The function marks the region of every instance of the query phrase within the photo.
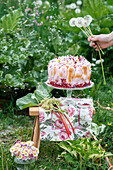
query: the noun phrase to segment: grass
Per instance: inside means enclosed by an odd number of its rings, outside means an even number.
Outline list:
[[[12,170],[16,169],[13,160],[9,151],[10,147],[18,140],[30,140],[32,131],[34,118],[33,117],[29,117],[28,113],[27,113],[23,115],[15,115],[12,107],[12,103],[3,110],[1,110],[0,115],[1,118],[0,123],[0,148],[0,169],[7,170]],[[113,130],[112,132],[113,126],[113,111],[111,110],[103,109],[98,106],[97,103],[98,97],[99,99],[99,103],[104,107],[108,107],[113,108],[113,86],[112,81],[113,83],[113,78],[109,78],[107,81],[107,85],[105,86],[101,84],[99,88],[98,86],[99,82],[94,85],[93,90],[91,89],[87,89],[83,91],[74,91],[73,93],[73,97],[77,97],[78,96],[83,97],[92,96],[94,101],[94,106],[96,110],[96,114],[93,117],[93,122],[97,123],[98,125],[105,124],[106,128],[104,132],[98,136],[97,137],[98,139],[102,139],[101,145],[106,151],[111,152],[113,153]],[[80,168],[79,163],[81,162],[77,161],[76,160],[74,164],[69,163],[62,158],[58,159],[57,159],[59,154],[60,155],[63,150],[57,145],[58,142],[41,141],[40,150],[40,152],[38,160],[28,168],[30,169],[39,170],[37,169],[44,170],[44,169],[48,170],[52,169],[57,170],[75,169],[79,170]],[[82,170],[93,169],[105,170],[109,169],[106,162],[105,159],[101,161],[102,165],[99,165],[98,161],[96,167],[93,163],[89,163],[89,167],[82,167]],[[64,92],[60,93],[60,95],[66,95],[64,90]],[[113,164],[113,158],[110,158],[111,163]],[[54,90],[54,96],[56,95]],[[57,91],[57,95],[58,97],[58,93]]]

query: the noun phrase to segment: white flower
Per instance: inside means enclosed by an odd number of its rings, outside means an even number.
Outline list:
[[[98,60],[94,63],[99,64],[101,63],[101,60]],[[102,61],[103,62],[104,62],[103,58]]]
[[[70,5],[66,5],[66,8],[70,8]]]
[[[28,157],[28,152],[25,152],[24,155],[26,157]]]
[[[87,27],[91,24],[90,23],[88,20],[84,19],[83,20],[83,27]]]
[[[75,3],[71,3],[70,6],[71,9],[75,9],[76,8],[76,4]]]
[[[83,21],[85,20],[81,17],[78,17],[76,20],[76,26],[80,28],[81,27],[83,26]]]
[[[36,147],[36,152],[39,153],[39,149],[37,148]]]
[[[13,151],[11,154],[12,158],[14,155]]]
[[[24,145],[22,146],[26,145],[26,142],[21,142],[21,145]]]
[[[22,159],[22,155],[20,153],[18,157],[20,159]]]
[[[94,67],[96,65],[93,63],[90,65]]]
[[[92,17],[90,15],[86,15],[84,18],[84,20],[85,20],[90,24],[92,21]]]
[[[26,152],[28,152],[28,148],[27,148],[23,150]]]
[[[28,152],[30,155],[32,153],[30,149],[29,148]]]
[[[35,150],[37,148],[34,146],[32,146],[32,150]]]
[[[34,142],[32,141],[27,141],[26,143],[28,147],[33,146]]]
[[[50,6],[50,3],[47,1],[45,1],[45,4],[49,6]]]
[[[10,150],[11,153],[14,153],[15,149],[14,147],[11,147]]]
[[[15,147],[15,151],[19,150],[18,149],[18,147]]]
[[[34,158],[35,157],[39,156],[38,155],[38,154],[35,150],[33,153]]]
[[[18,151],[21,152],[23,151],[23,148],[19,148]]]
[[[96,58],[92,58],[92,61],[96,61]]]
[[[77,3],[77,5],[82,5],[82,1],[78,0]]]
[[[23,150],[22,149],[21,154],[24,154],[26,152]]]
[[[42,1],[40,0],[39,0],[35,3],[40,6],[42,5]]]
[[[69,24],[71,27],[75,27],[76,25],[76,18],[71,18],[69,22]]]
[[[75,8],[75,13],[80,13],[81,11],[78,7],[76,10]]]
[[[22,156],[21,160],[22,158],[22,160],[26,160],[24,156]]]
[[[16,143],[16,145],[15,146],[19,148],[21,146],[20,143]]]

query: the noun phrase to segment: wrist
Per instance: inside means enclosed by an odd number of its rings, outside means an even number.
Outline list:
[[[113,32],[112,32],[108,34],[108,40],[112,42],[113,42]]]

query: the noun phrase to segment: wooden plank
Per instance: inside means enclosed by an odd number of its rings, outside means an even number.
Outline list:
[[[32,134],[34,135],[31,137],[31,141],[32,139],[34,143],[34,146],[38,148],[39,150],[40,144],[40,129],[39,120],[39,116],[36,116],[35,119],[33,130]],[[36,157],[36,161],[38,158],[39,157]]]
[[[39,116],[36,116],[35,118],[35,122],[34,133],[33,137],[34,145],[35,147],[39,148],[40,144],[40,131],[39,120]]]
[[[32,116],[38,116],[39,114],[39,107],[29,107],[29,115]]]

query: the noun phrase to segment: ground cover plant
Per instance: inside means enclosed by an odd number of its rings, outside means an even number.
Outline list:
[[[94,102],[96,113],[93,117],[93,122],[100,126],[104,123],[105,127],[103,132],[97,134],[96,136],[105,151],[113,154],[113,84],[112,67],[113,69],[112,56],[113,47],[104,50],[104,54],[102,57],[106,80],[106,85],[103,84],[103,80],[99,57],[97,52],[91,47],[90,47],[86,36],[77,28],[70,28],[69,21],[72,17],[76,17],[88,15],[91,15],[93,19],[91,26],[92,34],[109,33],[112,31],[113,25],[112,18],[113,20],[113,4],[112,0],[86,0],[80,1],[77,6],[77,1],[70,0],[64,1],[65,0],[51,1],[37,1],[21,0],[22,1],[9,0],[8,2],[0,0],[0,9],[5,9],[0,11],[0,68],[0,125],[0,169],[16,169],[15,164],[12,157],[11,158],[10,147],[18,140],[30,140],[32,132],[34,117],[29,117],[28,110],[24,108],[20,111],[16,104],[17,99],[27,95],[31,98],[31,94],[35,94],[39,97],[39,101],[43,99],[44,95],[43,94],[39,95],[40,88],[38,89],[40,82],[44,83],[47,79],[47,69],[48,61],[56,56],[67,55],[69,54],[74,55],[84,55],[92,64],[92,75],[91,79],[94,83],[94,86],[90,89],[86,89],[82,91],[73,91],[72,97],[92,97]],[[86,160],[78,157],[76,158],[68,154],[62,158],[60,155],[65,150],[60,147],[58,142],[41,141],[40,151],[38,160],[28,169],[78,169],[98,169],[107,170],[109,167],[104,157],[102,157],[95,162],[94,160]],[[48,88],[48,94],[52,97],[66,96],[66,90],[57,90]],[[110,155],[109,159],[113,165],[113,157]],[[23,100],[21,108],[25,105],[25,100]],[[95,139],[91,138],[91,142]],[[37,104],[36,100],[34,104]]]

